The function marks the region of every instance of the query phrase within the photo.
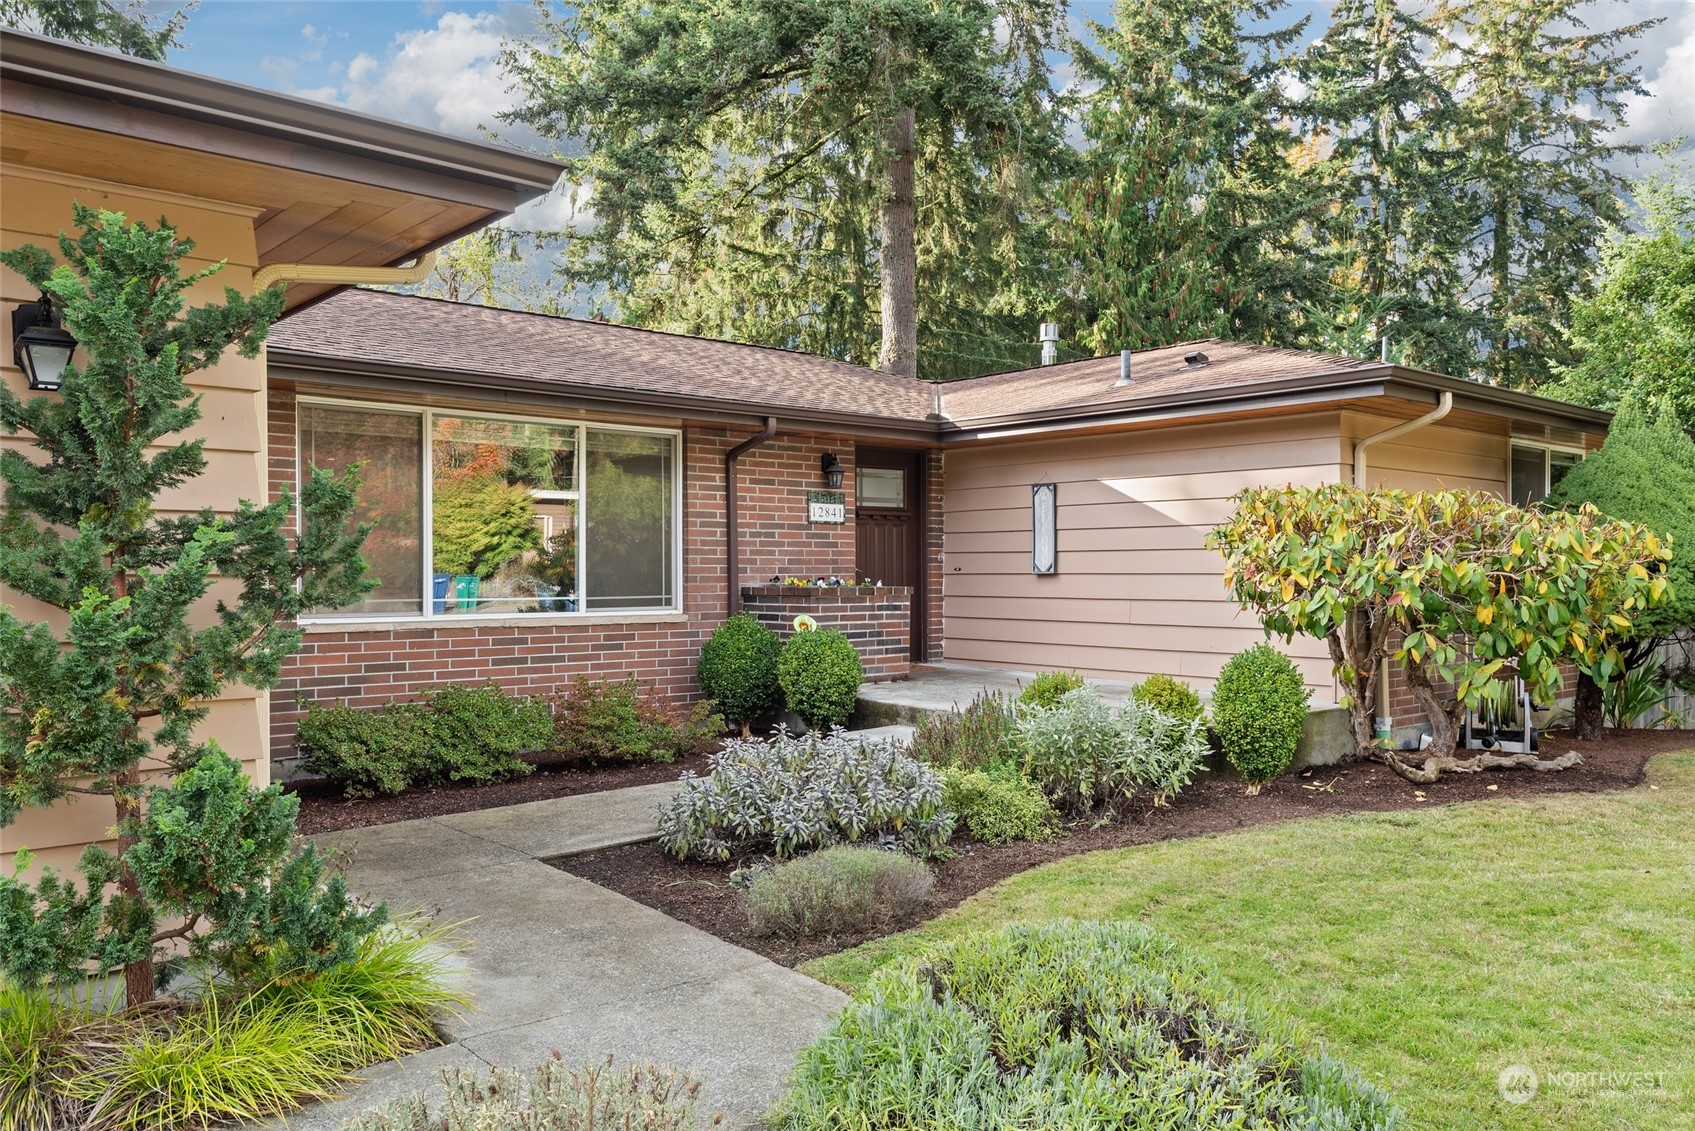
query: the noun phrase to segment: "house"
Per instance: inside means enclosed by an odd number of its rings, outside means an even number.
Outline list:
[[[900,678],[913,662],[944,660],[1018,670],[1065,668],[1119,680],[1166,672],[1208,687],[1227,657],[1263,638],[1259,624],[1225,598],[1221,560],[1202,543],[1237,491],[1254,484],[1361,481],[1409,488],[1468,487],[1534,500],[1604,435],[1607,414],[1397,366],[1213,340],[937,385],[788,351],[394,294],[347,290],[285,320],[272,333],[269,396],[274,487],[309,465],[338,468],[366,461],[365,519],[379,522],[368,556],[385,584],[363,605],[305,619],[306,642],[273,700],[273,748],[285,752],[303,703],[338,699],[372,706],[442,682],[492,678],[519,690],[544,691],[577,674],[641,675],[672,695],[691,695],[700,642],[731,613],[745,607],[782,631],[802,611],[853,636],[873,679]],[[468,574],[457,525],[472,447],[499,449],[479,474],[527,491],[541,536]],[[1319,698],[1338,694],[1322,643],[1297,639],[1289,648]],[[1052,557],[1035,562],[1037,486],[1053,506]],[[790,588],[783,579],[833,577],[880,582],[872,589]],[[830,464],[842,472],[840,511],[814,511]],[[639,530],[619,513],[639,481],[648,493]],[[1421,718],[1408,696],[1395,713],[1405,725]]]
[[[231,358],[197,378],[212,469],[172,502],[225,509],[298,481],[302,466],[363,467],[362,516],[377,523],[367,553],[381,585],[358,606],[303,617],[304,646],[275,692],[231,691],[205,725],[262,780],[286,765],[302,701],[384,702],[444,682],[493,678],[516,689],[545,690],[576,674],[639,675],[676,695],[693,694],[699,643],[740,608],[784,629],[803,612],[854,637],[873,679],[900,678],[915,663],[941,660],[1019,670],[1061,667],[1126,680],[1165,671],[1207,687],[1227,657],[1263,636],[1224,596],[1220,561],[1201,544],[1239,488],[1350,479],[1407,487],[1470,486],[1534,500],[1605,434],[1606,414],[1397,366],[1213,340],[937,385],[787,351],[345,287],[364,270],[403,263],[548,191],[559,171],[553,162],[34,36],[8,32],[0,56],[5,164],[0,193],[3,246],[52,242],[77,199],[149,218],[165,213],[199,244],[199,261],[229,264],[208,286],[253,287],[260,271],[294,280],[265,357]],[[39,850],[99,837],[111,811],[83,805],[35,812],[0,833],[0,863],[20,843]],[[1315,692],[1335,696],[1328,660],[1314,641],[1290,648]],[[794,587],[788,578],[868,581],[865,587]],[[0,293],[9,306],[35,299],[4,273]]]
[[[71,221],[72,200],[152,222],[165,215],[198,244],[189,265],[198,268],[224,261],[224,270],[195,290],[195,297],[219,296],[225,284],[251,294],[256,271],[302,261],[324,268],[318,275],[399,263],[501,217],[548,191],[560,171],[555,163],[101,51],[7,30],[0,45],[0,247],[32,242],[51,249]],[[266,360],[232,355],[191,380],[201,397],[208,472],[165,501],[168,507],[232,509],[239,499],[260,499],[267,487]],[[0,869],[19,845],[29,845],[43,864],[70,865],[76,852],[58,847],[99,839],[114,821],[108,801],[88,798],[27,814],[0,832]],[[262,781],[269,773],[268,694],[237,689],[215,704],[205,726]],[[39,298],[15,273],[0,268],[0,299],[8,312]],[[301,282],[288,287],[287,305],[296,311],[332,290],[334,284]],[[0,595],[24,619],[58,620],[53,611],[10,593]],[[29,393],[8,349],[0,377],[22,396],[54,396],[51,392]]]

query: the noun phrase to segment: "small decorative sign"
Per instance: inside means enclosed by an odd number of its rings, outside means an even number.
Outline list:
[[[808,519],[810,524],[845,524],[846,518],[845,493],[837,491],[822,491],[814,490],[808,492]]]
[[[1057,485],[1051,482],[1032,485],[1032,573],[1038,575],[1051,575],[1057,572]]]

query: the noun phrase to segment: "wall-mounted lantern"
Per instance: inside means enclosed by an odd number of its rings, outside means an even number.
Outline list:
[[[825,453],[821,460],[821,470],[826,484],[830,490],[839,490],[843,485],[845,473],[845,469],[834,453]]]
[[[1050,482],[1032,485],[1032,573],[1038,575],[1051,575],[1057,573],[1057,485]]]
[[[78,343],[76,338],[63,328],[49,296],[44,293],[39,302],[22,304],[13,311],[14,361],[26,373],[30,390],[58,391],[62,383],[62,376],[71,361]]]

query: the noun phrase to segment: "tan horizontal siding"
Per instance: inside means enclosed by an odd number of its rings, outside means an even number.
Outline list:
[[[1231,495],[1248,486],[1333,483],[1346,473],[1339,412],[1244,423],[1190,427],[1063,441],[1037,441],[947,452],[945,558],[947,659],[1017,669],[1072,668],[1097,677],[1139,679],[1161,671],[1209,688],[1227,657],[1265,638],[1256,618],[1239,612],[1222,584],[1222,559],[1204,547],[1205,533],[1229,515]],[[1059,573],[1043,578],[1030,574],[1030,486],[1038,482],[1057,483]],[[1334,695],[1329,659],[1317,641],[1297,641],[1287,647],[1316,693]]]

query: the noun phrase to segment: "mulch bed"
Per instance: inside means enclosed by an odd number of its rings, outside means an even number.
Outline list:
[[[670,764],[607,762],[585,759],[535,762],[537,769],[527,777],[480,786],[456,784],[414,787],[395,795],[364,799],[346,799],[339,789],[323,782],[302,782],[290,787],[302,799],[297,828],[301,834],[312,835],[428,817],[438,816],[674,780],[686,769],[703,775],[707,769],[707,754],[688,755]]]
[[[1243,783],[1208,775],[1165,808],[1138,810],[1105,827],[1091,828],[1088,821],[1068,825],[1054,842],[990,846],[962,835],[953,842],[960,856],[936,863],[936,894],[928,907],[869,935],[785,941],[756,935],[749,928],[739,891],[729,885],[729,874],[746,860],[721,865],[677,862],[650,843],[570,857],[557,862],[557,866],[731,942],[789,966],[917,925],[1002,879],[1035,866],[1078,853],[1222,832],[1313,815],[1395,810],[1480,799],[1619,790],[1639,784],[1650,755],[1695,746],[1691,732],[1612,732],[1598,742],[1576,742],[1556,732],[1544,737],[1544,757],[1553,757],[1575,748],[1583,757],[1582,765],[1556,773],[1517,769],[1446,775],[1429,786],[1415,787],[1377,763],[1320,768],[1269,783],[1257,797],[1245,797]]]

